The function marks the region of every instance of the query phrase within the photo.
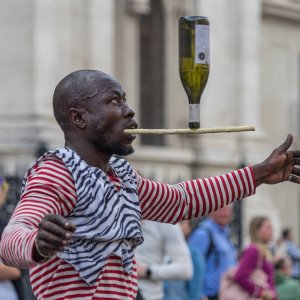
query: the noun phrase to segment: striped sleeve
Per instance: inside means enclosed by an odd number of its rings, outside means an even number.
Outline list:
[[[26,183],[25,190],[10,220],[3,233],[0,248],[1,257],[6,264],[21,267],[27,267],[36,263],[32,260],[32,252],[34,241],[36,237],[39,222],[48,214],[58,214],[66,216],[72,211],[76,203],[76,196],[73,179],[70,173],[61,160],[53,157],[46,160],[34,166],[28,175],[28,179]]]
[[[184,219],[196,218],[207,214],[235,201],[242,199],[255,193],[256,186],[252,167],[247,167],[233,172],[228,173],[224,175],[188,181],[173,185],[155,182],[138,176],[138,191],[142,212],[142,218],[144,219],[170,223],[176,223]]]

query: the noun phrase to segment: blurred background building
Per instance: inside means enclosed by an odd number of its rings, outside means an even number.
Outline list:
[[[178,72],[178,18],[182,15],[206,15],[211,23],[211,70],[210,77],[201,102],[201,127],[248,125],[255,125],[257,131],[245,133],[215,134],[196,136],[150,136],[138,137],[135,143],[136,152],[129,159],[142,175],[167,182],[175,182],[193,177],[204,177],[230,171],[244,164],[249,164],[263,160],[273,148],[285,140],[287,133],[293,133],[295,140],[294,147],[300,147],[300,0],[294,0],[65,0],[0,0],[0,104],[0,172],[6,176],[20,177],[41,149],[59,147],[63,141],[63,136],[52,115],[52,95],[56,84],[64,76],[74,70],[87,68],[99,69],[112,74],[123,84],[129,102],[136,112],[136,118],[142,128],[186,128],[188,123],[188,111],[187,98],[181,85]],[[265,186],[260,188],[255,196],[243,202],[243,217],[239,220],[245,225],[253,215],[266,214],[272,218],[277,234],[282,226],[292,226],[296,238],[300,241],[300,202],[299,187],[289,182],[276,186]]]

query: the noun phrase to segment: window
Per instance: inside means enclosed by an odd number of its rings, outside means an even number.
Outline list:
[[[142,15],[140,21],[141,30],[140,31],[140,52],[141,61],[140,70],[140,79],[141,93],[140,97],[141,105],[141,128],[164,128],[164,61],[164,17],[162,1],[160,0],[151,0],[151,12],[147,15]],[[141,135],[141,141],[143,145],[164,145],[164,136],[160,135]]]

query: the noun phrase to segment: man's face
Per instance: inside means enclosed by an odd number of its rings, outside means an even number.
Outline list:
[[[221,226],[225,226],[229,224],[232,218],[232,212],[233,208],[232,205],[228,205],[210,214],[210,216],[215,222]]]
[[[128,107],[123,89],[118,82],[111,79],[101,83],[101,91],[94,97],[86,101],[87,124],[88,124],[86,133],[87,141],[100,151],[106,154],[111,155],[115,154],[120,155],[128,155],[134,152],[131,142],[136,138],[134,135],[124,133],[124,129],[137,128],[137,123],[133,118],[135,114],[133,110]]]

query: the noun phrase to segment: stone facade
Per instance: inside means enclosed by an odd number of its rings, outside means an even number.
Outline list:
[[[210,77],[201,102],[201,127],[244,125],[254,124],[257,132],[190,136],[167,136],[163,147],[144,146],[139,137],[136,142],[136,153],[129,159],[143,175],[170,182],[187,179],[193,176],[200,177],[219,174],[237,168],[243,161],[249,164],[263,160],[275,146],[281,143],[289,132],[295,136],[295,146],[300,147],[299,114],[300,0],[247,0],[243,1],[229,0],[225,1],[209,0],[162,0],[164,23],[164,65],[163,69],[164,121],[166,128],[186,127],[188,114],[187,100],[179,79],[178,70],[178,16],[183,15],[206,15],[211,23],[211,70]],[[1,82],[0,96],[2,105],[0,123],[1,133],[0,140],[1,170],[5,173],[23,172],[32,159],[39,143],[44,140],[51,149],[62,144],[63,137],[52,115],[51,98],[56,83],[65,75],[73,70],[85,68],[100,69],[116,76],[124,86],[130,104],[136,111],[137,120],[141,121],[140,51],[140,18],[151,14],[152,0],[9,0],[0,0]],[[277,235],[282,225],[292,225],[296,237],[299,237],[299,188],[289,183],[278,186],[265,186],[260,188],[255,196],[245,201],[245,226],[252,215],[266,214],[272,217]]]

